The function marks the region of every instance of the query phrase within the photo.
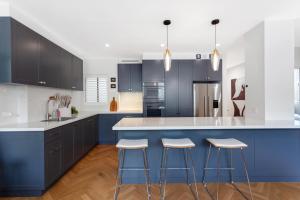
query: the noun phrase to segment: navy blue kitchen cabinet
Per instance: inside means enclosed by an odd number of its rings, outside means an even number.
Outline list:
[[[0,83],[11,83],[33,85],[66,89],[82,90],[82,75],[83,77],[82,67],[83,63],[81,59],[73,55],[57,45],[40,35],[24,25],[10,17],[0,17],[0,28],[1,26],[0,35]]]
[[[83,60],[73,55],[72,57],[72,61],[71,78],[71,89],[73,90],[77,90],[82,91],[83,89]]]
[[[121,92],[141,92],[142,90],[142,65],[140,64],[118,64],[118,91]]]
[[[164,65],[163,60],[143,60],[142,65],[142,82],[164,82],[165,79],[164,74]]]
[[[166,72],[165,73],[166,100],[166,117],[188,117],[193,116],[193,95],[192,91],[193,75],[193,70],[194,60],[173,60],[172,65],[170,71]]]
[[[117,119],[115,114],[100,114],[99,117],[99,144],[115,144],[116,142],[116,135],[115,131],[112,130],[112,127],[117,123]]]
[[[131,67],[130,73],[131,71],[131,92],[142,92],[142,64],[131,64],[131,65],[130,69]]]
[[[84,126],[84,121],[82,120],[77,122],[71,127],[73,127],[74,139],[74,160],[77,161],[85,154],[84,139],[85,135]]]
[[[91,149],[98,143],[97,130],[97,117],[92,117],[85,120],[84,121],[84,151],[87,152]]]
[[[131,68],[129,64],[118,64],[118,91],[121,92],[130,92],[131,86],[131,76],[130,78],[131,71],[130,73],[131,69],[129,68]]]
[[[171,68],[169,71],[165,72],[165,98],[166,108],[165,113],[166,117],[171,117],[178,116],[179,114],[179,108],[178,110],[179,104],[178,92],[179,88],[179,78],[178,80],[179,72],[179,61],[177,60],[172,60],[171,67]]]
[[[98,135],[97,126],[98,116],[94,116],[52,129],[42,132],[1,132],[0,137],[0,158],[1,162],[0,183],[1,187],[0,196],[33,196],[40,195],[44,192],[84,155],[98,143]]]
[[[63,144],[61,131],[62,131],[60,128],[56,128],[45,132],[45,137],[48,137],[52,139],[47,142],[47,139],[44,140],[46,141],[45,148],[45,187],[49,187],[53,182],[59,178],[63,171]]]
[[[199,60],[195,60],[193,68],[193,80],[196,81],[201,81],[206,82],[207,80],[207,70],[209,66],[210,68],[211,64],[210,60],[206,59],[197,59]]]
[[[193,80],[195,81],[204,82],[208,82],[212,81],[214,82],[218,82],[222,81],[222,59],[220,62],[219,69],[218,71],[214,71],[211,66],[211,62],[210,59],[203,59],[201,60],[195,60],[193,70]]]
[[[39,75],[39,82],[38,80],[39,85],[44,86],[58,88],[60,83],[60,66],[61,66],[60,62],[61,58],[60,51],[61,51],[59,47],[47,39],[43,37],[40,37],[40,54]]]
[[[62,153],[62,170],[65,171],[71,167],[75,159],[75,154],[74,149],[75,151],[74,144],[74,136],[75,134],[74,129],[74,125],[70,124],[67,125],[62,127],[61,129],[63,134],[62,135],[62,142],[63,146]]]
[[[131,114],[133,113],[127,114],[119,114],[115,113],[117,114],[100,114],[98,119],[99,119],[98,133],[99,135],[99,144],[116,144],[117,140],[117,132],[112,130],[112,127],[122,119],[122,118],[127,117],[142,117],[142,114]]]
[[[11,20],[11,24],[13,32],[12,33],[12,57],[15,59],[13,60],[12,77],[13,81],[19,83],[36,85],[38,82],[39,48],[39,35],[27,27],[21,24],[15,20]]]
[[[179,72],[178,81],[179,79],[178,90],[178,105],[179,116],[184,117],[192,117],[193,115],[193,67],[194,61],[192,60],[180,60],[179,63],[178,74]]]

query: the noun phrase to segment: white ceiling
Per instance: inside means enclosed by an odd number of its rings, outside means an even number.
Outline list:
[[[80,50],[84,57],[113,57],[132,58],[138,57],[144,52],[160,52],[162,49],[159,44],[165,43],[165,28],[162,24],[163,19],[172,19],[172,24],[169,29],[170,37],[170,47],[172,51],[181,52],[206,52],[212,49],[213,43],[213,29],[209,22],[214,18],[220,18],[221,22],[218,29],[218,41],[223,49],[225,48],[256,24],[267,18],[295,18],[300,17],[300,0],[51,0],[47,1],[39,0],[6,0],[26,13],[28,13],[67,42]],[[110,44],[109,48],[105,47],[106,42]]]

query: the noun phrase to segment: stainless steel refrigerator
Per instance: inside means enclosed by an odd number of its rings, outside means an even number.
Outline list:
[[[193,98],[194,116],[197,117],[218,117],[222,116],[222,87],[221,83],[194,83],[193,86]]]

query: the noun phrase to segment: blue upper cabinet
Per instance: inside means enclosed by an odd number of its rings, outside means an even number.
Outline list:
[[[118,91],[121,92],[130,92],[131,86],[131,81],[130,68],[130,64],[118,64]]]
[[[141,92],[142,90],[142,65],[140,64],[118,64],[118,91],[121,92]]]
[[[82,90],[83,73],[82,69],[83,65],[83,61],[57,45],[19,22],[10,17],[0,17],[0,73],[0,83],[12,83],[43,86],[66,89]],[[73,58],[76,58],[76,62],[73,62]]]
[[[142,69],[142,82],[164,82],[165,78],[164,67],[163,60],[143,60]]]
[[[219,69],[218,71],[214,71],[211,66],[211,61],[208,59],[202,59],[200,60],[195,60],[193,68],[193,80],[196,81],[204,82],[215,81],[219,82],[222,81],[222,59],[220,63]]]

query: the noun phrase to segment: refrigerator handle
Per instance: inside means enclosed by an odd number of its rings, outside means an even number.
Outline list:
[[[205,118],[207,114],[207,98],[208,97],[204,96],[204,114]]]
[[[210,108],[209,101],[210,103],[210,98],[211,97],[207,96],[207,117],[210,117]]]

